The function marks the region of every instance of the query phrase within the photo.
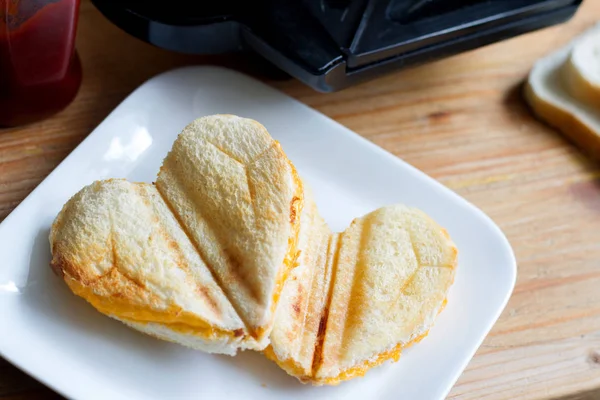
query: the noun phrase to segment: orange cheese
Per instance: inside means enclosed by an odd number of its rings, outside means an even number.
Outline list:
[[[409,347],[414,344],[420,342],[423,338],[427,336],[428,332],[426,332],[405,344],[399,344],[390,350],[379,354],[375,359],[366,361],[360,365],[355,366],[340,373],[337,377],[331,378],[320,379],[313,376],[307,376],[304,370],[291,359],[283,360],[278,359],[270,344],[262,353],[269,359],[277,363],[284,371],[300,380],[303,383],[310,383],[314,385],[337,385],[343,381],[352,379],[360,376],[364,376],[368,370],[381,364],[391,358],[395,362],[399,360],[402,350]]]
[[[363,376],[370,369],[381,364],[389,359],[393,359],[395,363],[399,360],[402,350],[420,341],[427,336],[428,332],[425,333],[417,337],[411,341],[405,344],[399,344],[390,350],[379,354],[374,360],[366,360],[363,364],[352,367],[349,369],[342,372],[335,378],[315,379],[314,383],[318,384],[337,385],[343,381],[352,379],[356,377]]]
[[[205,338],[213,338],[219,336],[227,336],[232,337],[239,336],[235,332],[216,328],[213,327],[205,321],[194,314],[184,311],[179,307],[173,305],[164,309],[153,309],[147,306],[143,306],[134,304],[129,300],[115,296],[106,297],[97,295],[93,289],[66,275],[65,276],[65,281],[74,293],[86,300],[99,311],[104,314],[128,321],[140,323],[147,323],[152,322],[162,324],[179,333],[189,334]]]
[[[269,359],[273,361],[285,371],[290,375],[298,378],[301,382],[306,383],[312,381],[312,377],[305,374],[305,370],[297,364],[291,359],[283,360],[279,360],[273,350],[270,344],[264,351],[263,349],[263,354]]]

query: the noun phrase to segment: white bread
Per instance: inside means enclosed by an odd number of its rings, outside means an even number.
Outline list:
[[[84,188],[68,201],[52,225],[50,243],[53,256],[51,266],[65,281],[74,293],[84,298],[101,312],[144,331],[156,327],[155,335],[174,342],[185,344],[204,351],[234,354],[238,348],[262,348],[247,332],[244,325],[209,270],[153,185],[116,180],[108,180],[94,183]],[[196,343],[182,340],[181,335],[196,337]]]
[[[267,344],[280,291],[290,269],[295,265],[297,256],[296,246],[303,201],[302,183],[281,148],[258,122],[233,116],[211,116],[194,121],[179,136],[161,169],[156,186],[116,180],[97,182],[81,190],[65,205],[52,226],[50,240],[53,257],[51,265],[65,280],[74,293],[84,298],[100,311],[148,334],[209,352],[235,354],[238,348],[263,350]]]
[[[296,247],[303,196],[302,183],[278,143],[274,141],[263,126],[255,121],[230,115],[217,115],[198,119],[186,127],[176,140],[171,151],[164,161],[157,179],[156,186],[186,231],[251,334],[259,341],[267,340],[272,326],[276,303],[288,273],[297,261]]]
[[[282,299],[278,312],[270,346],[265,350],[265,354],[293,376],[316,385],[333,384],[362,375],[369,369],[389,359],[398,359],[400,351],[425,336],[444,305],[448,291],[453,281],[457,260],[457,250],[445,230],[423,213],[415,209],[399,205],[381,208],[361,218],[355,219],[349,228],[341,234],[330,234],[328,240],[319,235],[321,244],[299,245],[300,251],[317,251],[317,256],[302,256],[308,263],[302,263],[293,273],[297,280],[288,282],[282,296],[291,296],[287,300]],[[302,295],[308,287],[311,294],[308,306],[295,307],[302,304]],[[327,256],[322,255],[323,243],[327,243]],[[320,300],[323,292],[327,293],[325,300]],[[319,286],[314,280],[323,280]],[[320,288],[330,286],[325,292]],[[313,270],[311,274],[302,270]],[[289,321],[296,317],[298,322]]]
[[[292,376],[316,385],[333,384],[364,374],[367,370],[391,358],[397,360],[402,349],[424,337],[443,306],[455,273],[457,250],[445,231],[421,211],[402,206],[384,207],[356,220],[342,233],[332,233],[318,212],[310,190],[304,187],[295,170],[279,146],[259,123],[238,117],[223,115],[201,118],[185,128],[162,165],[156,186],[119,180],[100,181],[82,189],[63,208],[53,224],[50,235],[53,269],[61,275],[74,293],[86,299],[101,312],[147,334],[207,352],[234,354],[240,349],[262,350]]]
[[[600,112],[600,22],[575,40],[573,44],[568,57],[563,68],[563,75],[564,85],[571,96],[581,101],[594,107]]]
[[[529,75],[524,91],[525,98],[536,115],[549,124],[557,128],[568,137],[584,151],[594,157],[600,158],[600,103],[593,99],[598,97],[597,84],[597,76],[591,69],[600,67],[600,58],[589,55],[596,52],[598,36],[600,25],[596,25],[580,37],[575,39],[565,47],[537,61]]]
[[[319,213],[310,191],[305,184],[305,201],[302,213],[298,246],[300,253],[297,267],[291,272],[282,292],[270,338],[272,345],[265,350],[267,357],[277,362],[289,374],[297,377],[302,381],[310,381],[315,350],[319,334],[322,336],[325,327],[324,312],[326,305],[332,272],[331,266],[332,262],[328,262],[328,247],[333,236],[329,228]]]

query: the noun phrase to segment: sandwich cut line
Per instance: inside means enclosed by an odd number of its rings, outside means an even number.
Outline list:
[[[217,150],[223,154],[239,164],[243,169],[245,174],[248,191],[250,197],[255,225],[257,225],[255,202],[255,190],[254,185],[251,181],[248,171],[248,166],[253,165],[255,161],[259,160],[265,153],[269,151],[279,143],[275,140],[270,146],[265,149],[255,157],[248,162],[248,165],[244,164],[241,160],[236,157],[223,149],[219,146],[211,141],[205,138],[201,139],[206,143],[212,146]]]
[[[193,246],[200,258],[207,267],[210,272],[212,277],[221,289],[243,324],[245,329],[252,337],[256,339],[256,335],[248,329],[248,323],[244,319],[235,305],[228,296],[226,291],[223,288],[223,284],[216,275],[212,266],[207,261],[206,257],[200,249],[198,244],[189,233],[188,229],[181,220],[179,215],[176,213],[168,199],[162,194],[161,190],[157,187],[157,192],[163,200],[178,223],[183,232]],[[234,337],[240,337],[239,332],[234,332]]]
[[[311,371],[312,375],[311,379],[315,376],[321,364],[323,357],[325,334],[329,317],[329,309],[331,304],[336,278],[339,255],[341,247],[340,234],[338,233],[331,233],[328,238],[327,257],[326,266],[324,276],[327,276],[329,270],[331,269],[331,278],[329,284],[328,292],[319,324],[315,349],[313,356]],[[335,247],[332,258],[330,256],[332,243]]]

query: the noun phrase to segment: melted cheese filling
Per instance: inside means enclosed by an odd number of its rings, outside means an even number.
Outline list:
[[[402,350],[412,345],[421,341],[428,333],[428,331],[405,344],[399,344],[390,350],[379,354],[375,359],[363,362],[363,364],[352,367],[340,373],[337,377],[321,379],[315,378],[315,382],[321,384],[336,385],[346,380],[352,379],[359,376],[364,376],[367,371],[372,368],[381,364],[389,359],[393,359],[396,363],[400,358]]]
[[[306,371],[291,359],[282,360],[278,359],[270,344],[262,353],[269,359],[275,362],[290,375],[294,376],[304,383],[310,383],[320,385],[324,384],[329,385],[337,385],[343,381],[352,379],[360,376],[364,376],[368,370],[383,363],[389,359],[393,359],[395,363],[399,360],[402,350],[420,341],[427,336],[428,331],[405,344],[399,344],[390,350],[379,354],[375,359],[366,361],[359,365],[350,368],[342,372],[337,376],[333,378],[318,378],[314,376],[306,375]]]
[[[416,337],[404,345],[400,344],[397,345],[389,351],[381,353],[373,360],[367,360],[361,365],[356,366],[344,371],[334,378],[329,378],[321,379],[315,378],[314,381],[318,384],[337,385],[343,381],[352,379],[359,376],[364,376],[369,369],[379,365],[389,359],[393,359],[395,363],[399,360],[402,350],[411,346],[419,342],[428,335],[429,331],[426,332]],[[444,299],[440,308],[438,311],[438,315],[445,309],[447,302],[447,298]]]
[[[331,378],[318,378],[314,376],[314,372],[318,367],[311,371],[312,375],[307,375],[305,369],[300,366],[292,359],[280,360],[275,353],[270,345],[262,352],[266,357],[274,362],[290,375],[295,377],[304,383],[311,383],[315,385],[337,385],[343,381],[364,376],[368,370],[379,365],[392,358],[396,363],[400,358],[402,350],[407,348],[419,342],[428,335],[427,331],[405,344],[398,344],[390,350],[380,353],[376,358],[366,361],[359,365],[350,368],[342,372],[338,376]]]
[[[308,382],[312,381],[312,377],[307,375],[305,369],[301,367],[291,359],[283,360],[279,360],[273,349],[271,345],[264,349],[263,354],[269,359],[273,361],[278,365],[285,371],[290,375],[296,377],[302,382]]]
[[[156,323],[161,324],[178,333],[193,335],[208,339],[223,336],[232,337],[241,336],[232,331],[216,328],[194,314],[188,312],[182,311],[180,307],[175,306],[171,306],[163,310],[152,309],[146,306],[136,305],[129,302],[126,298],[110,297],[100,296],[94,293],[93,289],[84,285],[72,278],[65,276],[67,284],[75,294],[85,299],[100,312],[107,315],[116,317],[120,319],[138,323]]]

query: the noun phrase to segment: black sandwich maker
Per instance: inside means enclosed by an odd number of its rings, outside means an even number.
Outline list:
[[[255,51],[281,69],[317,90],[325,92],[335,91],[407,66],[429,61],[468,50],[567,20],[573,15],[582,0],[270,0],[236,1],[227,0],[207,1],[196,0],[144,1],[122,0],[92,0],[96,7],[110,20],[122,29],[143,40],[163,48],[186,53],[212,54],[248,50]]]

